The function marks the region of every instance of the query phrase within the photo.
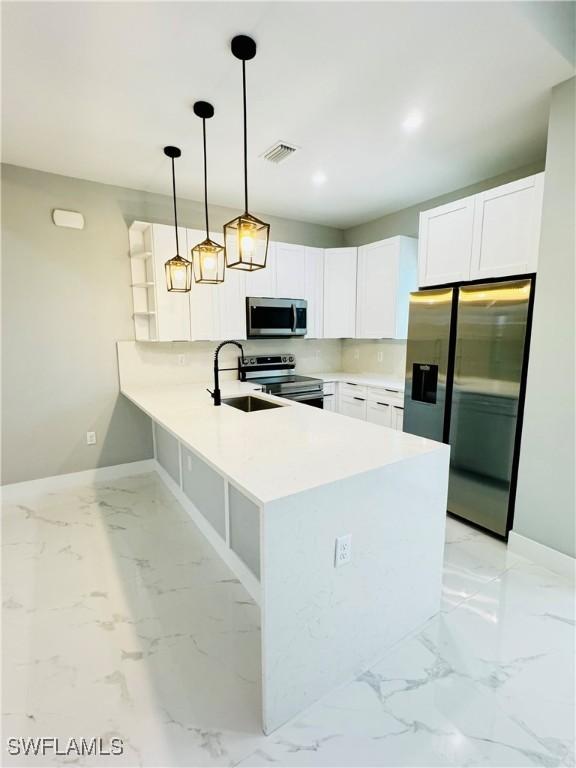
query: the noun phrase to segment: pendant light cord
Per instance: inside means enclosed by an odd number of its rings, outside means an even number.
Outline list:
[[[204,181],[205,203],[205,212],[206,232],[206,236],[209,240],[209,223],[208,210],[207,187],[207,159],[206,136],[206,120],[207,119],[203,118],[203,145],[204,167]]]
[[[172,164],[172,174],[173,196],[174,217],[175,225],[176,249],[176,253],[179,257],[179,247],[178,232],[177,213],[176,196],[175,173],[175,168],[174,159],[172,156],[171,160]]]
[[[244,137],[244,176],[245,198],[245,213],[248,213],[248,184],[247,161],[247,117],[246,94],[246,71],[245,67],[246,63],[244,59],[242,61],[243,96],[243,115]]]

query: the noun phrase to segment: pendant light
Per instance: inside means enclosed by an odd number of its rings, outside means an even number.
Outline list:
[[[206,239],[194,247],[191,252],[195,283],[203,284],[218,284],[224,281],[225,264],[224,247],[210,239],[209,230],[207,183],[206,121],[214,116],[214,108],[209,102],[199,101],[193,105],[194,114],[202,119],[203,135],[204,183],[205,220],[206,228]]]
[[[240,35],[233,38],[231,44],[231,49],[234,56],[242,61],[244,149],[244,180],[245,208],[244,213],[228,223],[224,227],[226,266],[230,268],[252,271],[265,267],[268,248],[270,226],[252,215],[248,211],[247,150],[246,72],[246,61],[254,58],[256,54],[256,43],[251,37]]]
[[[167,286],[168,291],[173,292],[189,292],[191,287],[192,263],[179,255],[179,248],[176,195],[174,159],[181,157],[181,151],[178,147],[172,146],[166,146],[164,149],[164,154],[171,159],[174,215],[176,246],[176,256],[172,258],[165,263],[165,267]]]

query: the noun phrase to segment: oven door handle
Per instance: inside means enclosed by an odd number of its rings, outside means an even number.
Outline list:
[[[295,304],[294,303],[291,305],[292,309],[292,332],[294,333],[296,332],[297,322],[297,312]]]
[[[313,400],[322,399],[324,396],[322,391],[318,391],[316,392],[306,392],[280,395],[281,397],[285,397],[287,399],[299,401]]]

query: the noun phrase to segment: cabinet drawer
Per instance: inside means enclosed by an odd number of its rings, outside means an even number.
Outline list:
[[[359,396],[349,396],[345,395],[340,398],[340,412],[341,414],[364,420],[366,420],[366,406],[367,404],[365,399]]]
[[[323,390],[325,395],[335,395],[336,391],[336,383],[334,382],[325,382],[323,386]]]
[[[390,388],[381,388],[369,387],[367,394],[367,399],[371,402],[383,401],[392,405],[403,406],[404,398],[403,392],[402,391]]]
[[[393,405],[379,401],[367,402],[367,420],[372,423],[378,424],[382,426],[390,427],[392,424],[392,413]]]
[[[360,385],[349,382],[342,382],[340,385],[340,392],[343,397],[347,396],[352,397],[360,397],[366,400],[367,396],[367,387],[363,385]]]

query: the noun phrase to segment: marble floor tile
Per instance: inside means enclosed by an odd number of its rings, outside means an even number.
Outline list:
[[[574,591],[562,578],[507,553],[505,544],[451,517],[447,520],[442,611],[394,648],[356,680],[336,690],[266,738],[260,729],[260,610],[208,544],[158,477],[154,473],[53,493],[3,510],[3,738],[44,736],[122,738],[126,749],[121,757],[48,758],[3,756],[2,765],[179,766],[414,766],[574,766]]]

